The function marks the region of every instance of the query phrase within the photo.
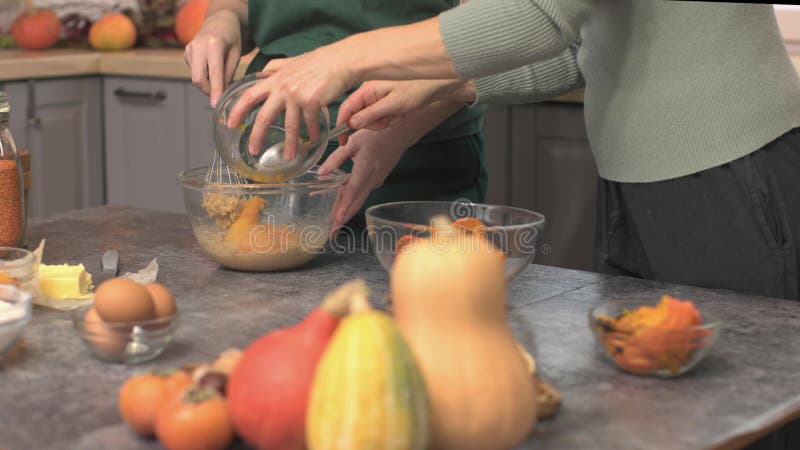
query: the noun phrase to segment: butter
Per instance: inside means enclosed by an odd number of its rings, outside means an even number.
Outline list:
[[[45,297],[56,299],[87,299],[92,297],[92,278],[90,273],[86,272],[83,264],[73,265],[64,264],[60,265],[50,265],[40,264],[39,269],[39,282],[41,294]]]

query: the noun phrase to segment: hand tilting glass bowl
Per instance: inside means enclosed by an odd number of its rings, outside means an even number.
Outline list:
[[[510,281],[529,265],[535,256],[538,239],[544,227],[545,217],[539,213],[514,207],[463,202],[431,201],[410,201],[376,205],[366,210],[367,228],[373,250],[386,270],[390,270],[395,259],[399,240],[407,235],[422,237],[429,237],[431,230],[431,222],[434,218],[442,216],[448,217],[452,222],[466,218],[474,218],[480,220],[486,227],[483,232],[493,245],[506,254],[505,271],[506,281]]]
[[[279,182],[299,176],[319,162],[327,145],[330,135],[329,131],[330,119],[326,108],[321,108],[316,121],[309,124],[301,120],[296,156],[290,159],[285,157],[283,151],[286,138],[284,126],[285,112],[281,111],[267,130],[264,141],[257,154],[251,154],[248,150],[248,143],[253,123],[264,102],[259,102],[247,112],[242,122],[233,128],[228,128],[227,123],[231,110],[247,90],[268,76],[263,73],[253,73],[230,85],[223,94],[215,111],[213,122],[213,130],[217,152],[228,165],[242,176],[258,182]]]
[[[222,266],[236,270],[257,272],[287,270],[306,264],[322,251],[331,230],[333,209],[346,174],[338,170],[322,177],[313,169],[295,178],[279,183],[225,184],[227,183],[206,183],[207,166],[183,171],[179,176],[188,216],[198,242],[209,257]]]

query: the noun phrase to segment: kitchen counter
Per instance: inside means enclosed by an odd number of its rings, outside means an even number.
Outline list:
[[[182,49],[156,49],[138,48],[126,51],[107,52],[79,49],[52,49],[44,51],[0,50],[0,81],[62,77],[68,76],[107,75],[164,78],[190,80],[190,72],[184,59]],[[251,57],[244,56],[239,75],[243,75],[244,70]]]
[[[800,302],[780,300],[532,265],[509,287],[509,319],[519,340],[536,356],[539,373],[563,392],[564,404],[554,420],[541,423],[525,449],[711,449],[740,447],[800,413],[800,336],[797,332]],[[110,365],[94,360],[72,329],[69,313],[37,309],[20,342],[0,364],[0,446],[7,449],[157,449],[157,442],[134,437],[116,414],[116,391],[128,376],[154,367],[163,368],[210,360],[229,347],[243,347],[267,331],[296,323],[318,303],[325,292],[354,277],[362,277],[369,283],[379,304],[386,294],[388,277],[374,256],[366,251],[348,255],[323,254],[303,270],[268,274],[249,274],[223,270],[203,255],[184,216],[114,206],[66,213],[35,222],[30,234],[30,243],[46,237],[44,263],[83,262],[91,272],[97,273],[104,249],[119,249],[121,271],[137,271],[157,256],[160,267],[158,279],[174,291],[182,317],[175,341],[156,361],[139,366]],[[633,376],[617,371],[596,352],[586,318],[588,309],[610,298],[652,300],[664,293],[695,300],[702,310],[724,320],[726,325],[718,344],[697,368],[681,378],[666,380]]]
[[[6,81],[77,76],[106,75],[190,80],[191,75],[183,56],[183,49],[153,49],[139,48],[127,51],[111,52],[77,49],[52,49],[44,51],[29,51],[14,49],[0,50],[0,82]],[[554,99],[555,101],[582,103],[583,90],[577,90]],[[246,68],[253,56],[250,54],[243,57],[237,72],[237,78],[243,76]]]
[[[107,75],[179,79],[190,80],[190,72],[183,58],[183,49],[152,49],[140,48],[118,52],[100,52],[92,50],[70,49],[53,49],[44,51],[0,50],[0,81],[62,77],[68,76]],[[580,89],[552,99],[557,102],[582,103],[584,90]],[[246,67],[253,55],[247,55],[242,58],[237,77],[243,76]],[[792,54],[791,60],[800,73],[800,54]]]

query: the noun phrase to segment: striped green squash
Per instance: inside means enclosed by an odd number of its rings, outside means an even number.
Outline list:
[[[428,402],[423,379],[410,350],[391,319],[384,313],[371,309],[364,295],[352,298],[350,315],[341,322],[325,351],[316,369],[307,414],[306,433],[308,448],[312,450],[424,450],[428,442]]]

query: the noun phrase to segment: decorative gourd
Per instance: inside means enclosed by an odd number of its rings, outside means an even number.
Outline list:
[[[46,49],[51,47],[59,40],[61,28],[61,23],[58,17],[53,11],[44,9],[38,9],[34,7],[33,0],[26,0],[23,12],[12,22],[10,33],[16,45],[22,48],[32,50]]]
[[[422,450],[427,448],[428,428],[428,406],[424,383],[411,353],[392,320],[384,313],[370,309],[366,292],[359,292],[351,299],[351,313],[341,323],[319,363],[313,382],[307,418],[307,443],[310,450]]]
[[[436,233],[432,239],[424,238],[412,239],[397,257],[391,273],[391,296],[397,325],[414,353],[428,389],[431,412],[431,447],[438,449],[478,450],[511,448],[524,441],[537,422],[537,406],[535,389],[526,362],[519,351],[506,319],[506,289],[503,266],[503,254],[479,234],[460,231],[454,227],[452,231]]]
[[[209,0],[190,0],[180,8],[176,14],[174,27],[176,35],[181,43],[185,45],[189,43],[202,26],[209,6]]]
[[[305,448],[305,420],[308,397],[315,368],[341,317],[346,313],[351,292],[359,287],[353,284],[346,284],[331,294],[301,322],[294,326],[273,331],[253,342],[243,353],[228,379],[226,393],[234,426],[238,434],[256,448],[273,450]]]

